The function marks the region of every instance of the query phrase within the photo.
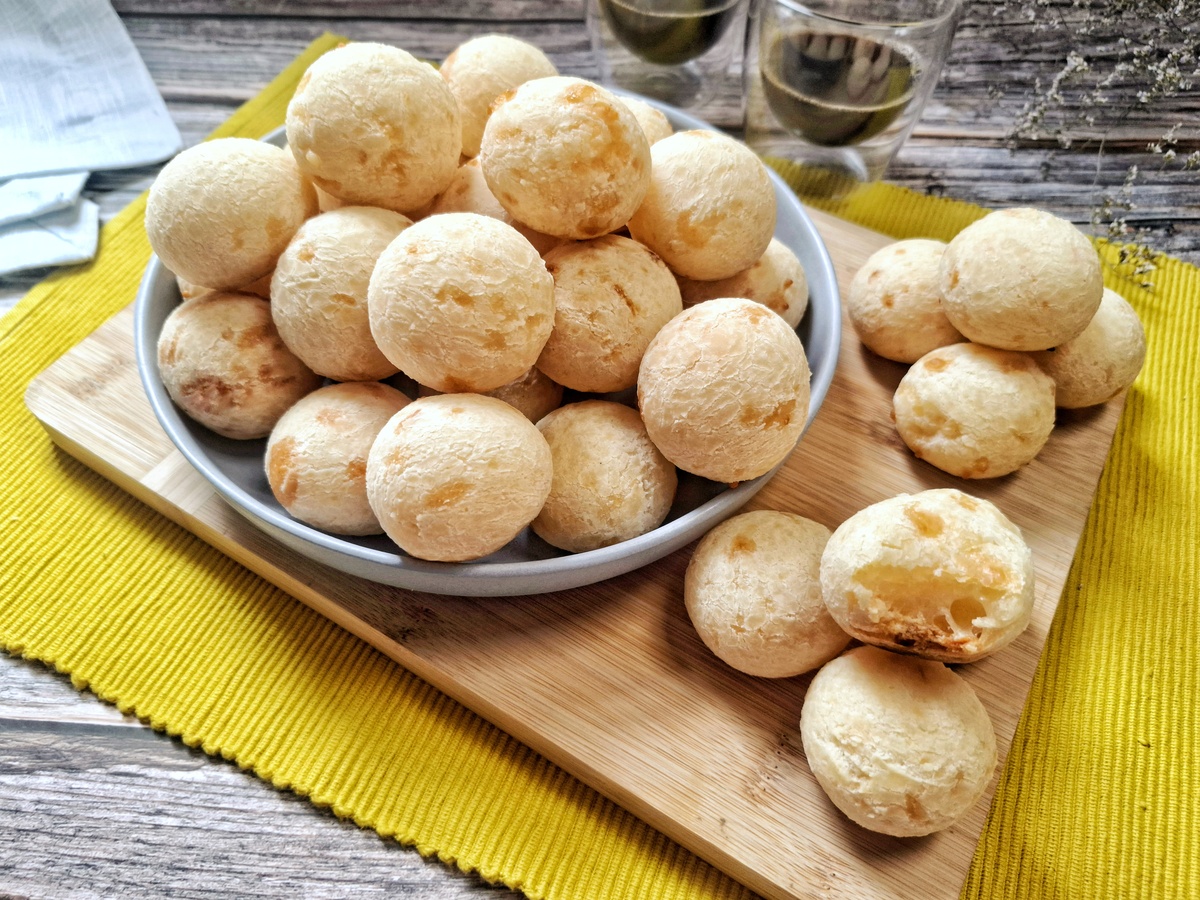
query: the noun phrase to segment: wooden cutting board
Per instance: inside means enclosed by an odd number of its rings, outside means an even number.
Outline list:
[[[343,626],[756,891],[771,898],[952,898],[958,895],[995,789],[995,778],[982,801],[957,825],[931,837],[902,840],[873,834],[850,823],[827,800],[806,767],[797,722],[809,677],[757,679],[732,670],[709,653],[694,632],[682,603],[682,581],[690,547],[629,575],[566,592],[519,598],[471,599],[419,594],[369,583],[317,566],[269,539],[225,504],[173,447],[156,423],[139,383],[132,348],[132,309],[125,309],[33,381],[26,403],[62,448],[175,521]],[[901,443],[889,418],[891,396],[906,367],[879,359],[861,347],[847,324],[837,375],[819,416],[789,462],[747,507],[791,510],[834,527],[864,506],[899,493],[951,485],[991,500],[1021,527],[1034,552],[1038,589],[1032,624],[1020,638],[990,659],[960,668],[992,714],[1003,764],[1113,436],[1123,398],[1096,409],[1064,414],[1040,457],[1017,474],[988,482],[963,482],[916,460]],[[823,214],[812,213],[837,266],[839,282],[845,286],[868,255],[891,239]]]

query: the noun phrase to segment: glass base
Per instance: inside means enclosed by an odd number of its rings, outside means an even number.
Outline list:
[[[664,66],[643,62],[613,65],[604,74],[604,85],[618,87],[681,108],[695,107],[707,102],[715,93],[714,87],[701,71],[699,66],[692,62],[676,66]]]
[[[804,197],[820,200],[839,200],[861,187],[877,181],[883,176],[892,155],[888,148],[853,147],[832,148],[812,146],[785,134],[758,134],[748,128],[745,137],[746,143],[758,153],[772,162],[797,193]]]

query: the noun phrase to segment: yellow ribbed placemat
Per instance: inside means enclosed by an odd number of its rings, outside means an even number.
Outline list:
[[[39,284],[0,325],[0,646],[70,672],[73,681],[148,722],[391,837],[540,898],[748,898],[743,888],[361,642],[155,513],[56,449],[20,400],[29,380],[131,300],[150,251],[142,228],[143,198],[104,227],[97,260]],[[1164,259],[1149,293],[1112,272],[1109,284],[1131,299],[1146,325],[1152,352],[1131,394],[964,892],[966,897],[1190,897],[1200,882],[1200,780],[1196,756],[1198,676],[1197,524],[1200,381],[1200,271]],[[982,212],[976,207],[879,185],[831,210],[889,234],[946,237]],[[327,34],[216,133],[257,137],[280,124],[294,85],[310,62],[341,39]]]

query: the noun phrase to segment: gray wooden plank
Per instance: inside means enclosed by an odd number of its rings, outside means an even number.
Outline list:
[[[428,21],[313,18],[268,19],[137,16],[124,19],[126,28],[165,98],[186,100],[223,99],[241,102],[253,96],[315,38],[325,32],[341,34],[355,40],[373,40],[398,46],[422,58],[439,62],[464,40],[486,33],[503,33],[534,43],[546,52],[565,73],[594,72],[589,42],[582,22],[456,21],[432,23]]]
[[[156,0],[114,0],[113,7],[123,16],[142,14],[160,15],[165,12],[183,16],[232,16],[262,18],[306,17],[345,18],[410,19],[424,21],[510,21],[515,20],[558,21],[583,20],[584,0],[501,0],[459,0],[449,3],[438,0],[310,0],[171,0],[167,3]]]
[[[12,723],[62,723],[134,728],[142,727],[135,717],[123,714],[112,705],[100,702],[94,696],[71,689],[68,678],[39,663],[11,657],[0,652],[0,721]]]

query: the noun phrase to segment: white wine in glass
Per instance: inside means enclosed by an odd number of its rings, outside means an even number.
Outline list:
[[[588,27],[603,83],[643,94],[681,107],[696,108],[720,92],[737,92],[745,23],[749,0],[587,0]]]
[[[865,37],[831,31],[818,31],[801,27],[773,35],[760,63],[765,94],[772,111],[783,126],[818,146],[847,146],[867,140],[888,129],[913,99],[915,63],[910,51]]]
[[[744,76],[746,143],[766,157],[798,165],[789,167],[789,176],[801,192],[824,197],[838,196],[880,178],[916,123],[946,60],[961,10],[961,0],[756,0],[746,41]]]
[[[738,0],[638,0],[598,0],[601,12],[617,40],[640,58],[650,63],[668,66],[681,65],[703,55],[713,48],[726,33],[735,18]]]

